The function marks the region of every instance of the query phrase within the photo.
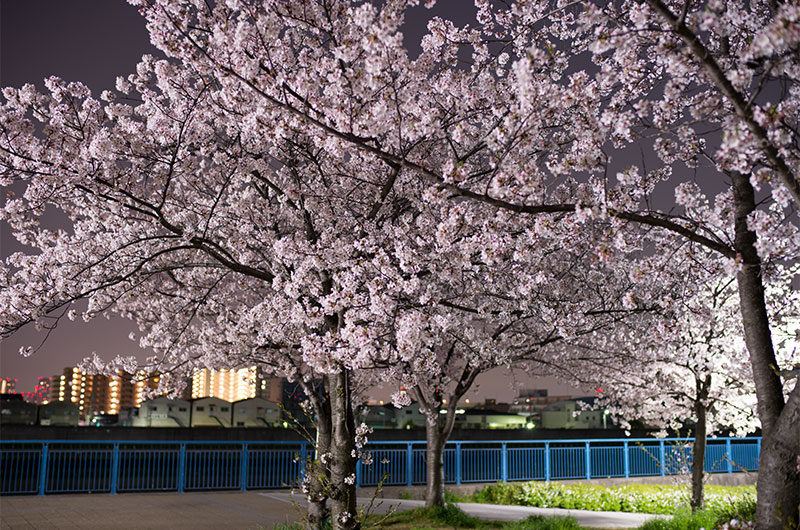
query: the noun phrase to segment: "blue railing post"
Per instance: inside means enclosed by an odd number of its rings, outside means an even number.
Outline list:
[[[665,444],[662,438],[659,442],[659,452],[660,474],[661,476],[665,476],[666,472]]]
[[[508,450],[506,442],[502,442],[501,447],[501,482],[508,482]]]
[[[242,447],[241,455],[240,472],[240,490],[245,492],[247,488],[248,468],[248,444],[243,442]]]
[[[589,480],[591,479],[591,461],[590,442],[586,440],[585,445],[585,455],[586,479]]]
[[[300,470],[300,476],[302,482],[305,478],[305,471],[307,463],[307,455],[308,457],[307,448],[308,443],[303,442],[300,446],[300,456],[299,454],[300,459],[299,464]]]
[[[44,495],[46,491],[46,482],[47,476],[48,458],[49,448],[48,443],[44,442],[42,444],[42,450],[40,458],[40,462],[38,490],[38,495]]]
[[[119,447],[119,443],[114,443],[113,447],[112,458],[111,480],[110,491],[111,494],[117,494],[118,483],[119,465],[119,460],[120,454]]]
[[[726,453],[727,473],[733,473],[733,465],[732,454],[731,439],[727,437],[726,442]]]
[[[356,488],[361,487],[362,481],[362,462],[360,458],[356,461],[356,471],[355,484]]]
[[[185,477],[186,459],[186,444],[180,444],[179,455],[178,482],[178,492],[184,492]]]
[[[623,447],[624,453],[623,458],[624,474],[625,478],[629,478],[630,476],[629,450],[628,441],[623,441]]]
[[[406,464],[407,486],[411,487],[413,484],[414,464],[413,459],[413,447],[411,442],[407,444],[406,460]]]
[[[551,476],[551,468],[550,470],[551,465],[550,442],[545,442],[544,460],[545,474],[545,480],[550,482]]]
[[[462,460],[461,443],[456,443],[456,447],[455,449],[456,453],[455,458],[455,476],[456,484],[460,485],[462,481]]]
[[[761,451],[762,439],[760,436],[757,440],[757,445],[756,466],[756,470],[759,470],[760,466],[760,457]],[[752,471],[754,470],[749,470]]]

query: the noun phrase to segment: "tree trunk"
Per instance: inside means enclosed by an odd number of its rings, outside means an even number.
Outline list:
[[[360,525],[357,516],[355,476],[357,459],[355,455],[355,423],[351,400],[350,373],[343,369],[338,372],[328,375],[328,389],[331,405],[331,422],[332,426],[330,472],[330,492],[332,525],[335,530],[359,529]]]
[[[425,507],[444,506],[445,502],[444,475],[444,465],[443,458],[446,439],[440,431],[440,428],[437,417],[435,423],[432,423],[430,418],[427,418],[426,425],[426,440],[427,444],[426,453],[426,461],[427,465],[426,476],[427,482]]]
[[[707,429],[706,414],[706,407],[702,400],[696,400],[694,405],[696,420],[694,439],[692,450],[692,487],[691,506],[693,513],[704,506],[704,470],[706,446]]]
[[[330,515],[327,504],[327,485],[329,481],[328,466],[322,463],[320,456],[330,452],[331,446],[331,427],[330,404],[329,400],[323,397],[320,409],[316,411],[316,421],[315,458],[307,472],[308,474],[307,482],[309,490],[308,494],[309,502],[307,517],[310,528],[314,530],[320,530]]]
[[[797,410],[784,412],[783,391],[772,342],[763,286],[761,261],[755,248],[756,235],[747,228],[747,217],[755,208],[754,191],[747,176],[735,172],[731,174],[734,192],[735,233],[735,248],[742,263],[737,278],[745,340],[750,357],[756,391],[763,438],[759,468],[759,479],[757,485],[757,504],[756,527],[764,530],[785,528],[789,523],[789,518],[793,518],[796,525],[800,501],[800,481],[796,467],[796,449],[800,442],[800,424],[797,420]]]
[[[760,519],[762,513],[757,511],[756,528],[783,529],[797,529],[800,525],[800,472],[798,459],[800,455],[800,385],[795,381],[795,388],[768,438],[764,437],[759,465],[759,477],[757,485],[758,510],[763,510],[770,515],[769,519]],[[769,470],[769,476],[764,472]]]

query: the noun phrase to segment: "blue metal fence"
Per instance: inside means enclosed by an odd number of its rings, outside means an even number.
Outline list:
[[[311,444],[299,442],[191,442],[87,441],[1,441],[0,446],[0,494],[93,493],[97,492],[176,491],[237,489],[244,490],[288,487],[297,483],[306,456],[314,453]],[[597,440],[501,441],[451,441],[444,450],[445,482],[453,484],[476,482],[606,478],[689,473],[692,465],[691,439],[604,439]],[[368,447],[374,459],[370,465],[358,464],[357,486],[375,486],[383,479],[385,485],[407,485],[424,484],[426,479],[425,442],[371,442]],[[729,473],[757,470],[761,438],[718,438],[708,440],[704,469],[708,473]]]

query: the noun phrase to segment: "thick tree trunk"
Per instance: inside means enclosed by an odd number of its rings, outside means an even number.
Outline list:
[[[693,512],[703,507],[704,501],[704,470],[707,432],[706,407],[701,400],[696,400],[694,405],[696,422],[692,452],[692,486],[691,507]]]
[[[316,456],[308,471],[309,503],[307,515],[309,525],[312,530],[320,530],[324,525],[325,521],[330,515],[327,504],[327,484],[329,480],[328,466],[322,463],[320,456],[330,452],[331,446],[331,426],[330,405],[329,400],[322,398],[321,410],[316,411],[316,437],[315,444]]]
[[[443,458],[446,439],[442,434],[438,422],[432,423],[429,418],[426,422],[426,437],[427,447],[426,451],[427,469],[426,476],[427,482],[425,507],[444,506],[445,502],[444,475],[444,465]]]
[[[755,249],[756,235],[747,228],[747,217],[755,208],[754,191],[747,176],[732,172],[734,195],[735,227],[735,248],[741,261],[741,265],[737,277],[745,339],[751,361],[763,437],[757,488],[757,504],[756,527],[763,530],[785,528],[792,517],[796,526],[800,501],[800,481],[796,467],[796,449],[800,442],[800,424],[797,420],[797,414],[790,410],[785,415],[782,387],[772,342],[763,286],[761,261]]]
[[[357,518],[356,492],[355,479],[357,459],[355,455],[355,423],[352,406],[349,372],[343,369],[336,373],[328,375],[328,389],[331,405],[331,422],[332,426],[330,472],[330,492],[332,525],[335,530],[347,530],[361,528]]]
[[[769,437],[764,437],[759,465],[759,477],[757,485],[758,509],[768,514],[769,518],[764,518],[761,511],[757,511],[756,528],[783,529],[797,529],[800,525],[800,473],[797,460],[800,455],[800,385],[795,381],[795,387]]]

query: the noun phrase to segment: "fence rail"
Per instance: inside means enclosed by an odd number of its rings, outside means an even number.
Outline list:
[[[300,442],[39,441],[0,441],[0,494],[111,493],[144,491],[241,490],[289,487],[299,481],[306,457],[313,454],[313,445]],[[521,441],[451,441],[444,450],[445,482],[452,484],[504,481],[575,479],[669,475],[689,473],[692,466],[691,439],[629,439]],[[425,442],[372,442],[367,446],[374,459],[370,465],[357,464],[357,486],[375,486],[383,479],[385,485],[407,485],[424,484],[426,475]],[[729,473],[758,470],[761,438],[718,438],[708,440],[704,469],[708,473]]]

